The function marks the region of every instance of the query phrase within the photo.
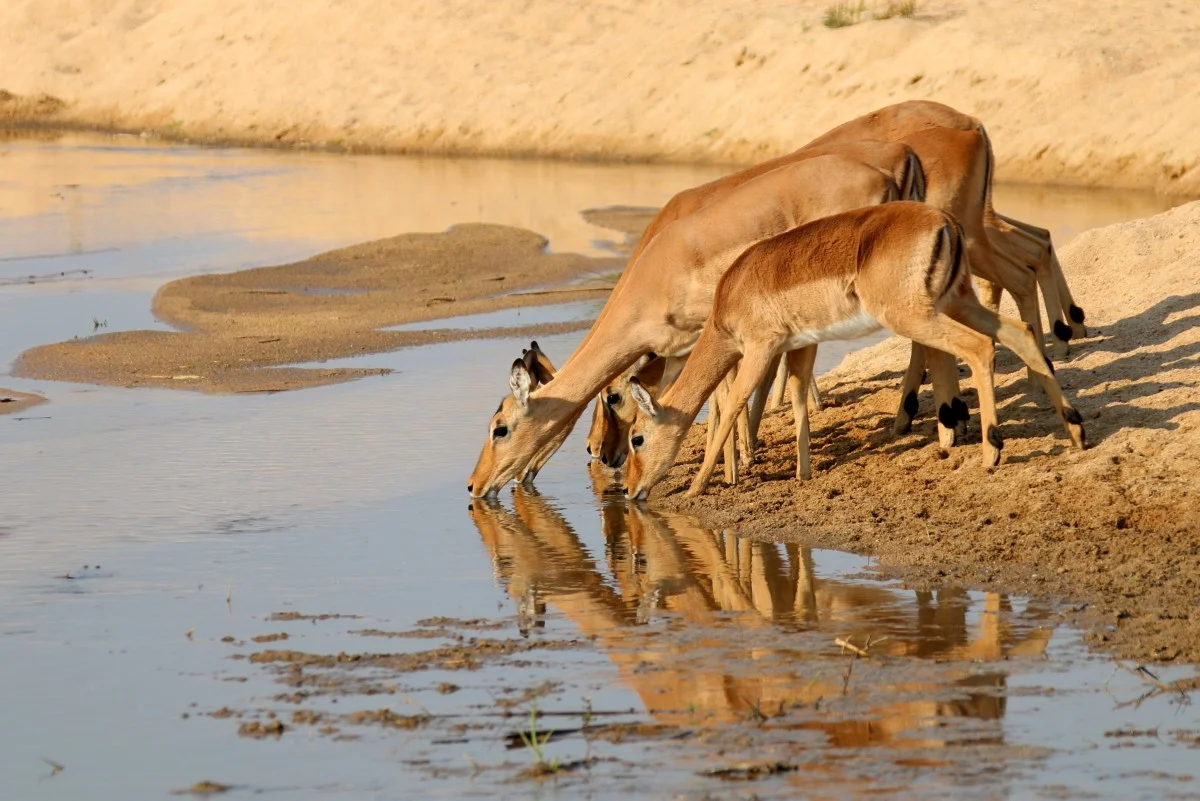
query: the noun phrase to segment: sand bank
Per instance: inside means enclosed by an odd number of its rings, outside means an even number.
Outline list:
[[[584,5],[553,0],[345,3],[319,0],[282,4],[256,0],[148,0],[97,3],[90,0],[14,0],[0,5],[0,121],[114,128],[203,141],[443,153],[749,163],[789,151],[844,119],[909,97],[937,99],[984,118],[995,143],[1002,180],[1150,188],[1172,194],[1200,195],[1200,6],[1187,2],[1090,3],[1078,0],[1031,4],[983,0],[918,0],[915,18],[872,19],[888,4],[871,0],[860,24],[832,30],[821,23],[829,0],[771,4],[700,0],[686,7],[663,0],[626,0]]]
[[[150,386],[218,393],[276,391],[329,384],[386,372],[368,365],[352,368],[294,367],[298,364],[381,352],[453,339],[551,334],[586,327],[586,323],[463,331],[399,331],[383,329],[405,323],[539,304],[603,297],[610,285],[596,280],[543,292],[542,287],[621,267],[619,261],[545,252],[546,240],[538,234],[503,225],[460,225],[438,234],[408,234],[320,254],[299,263],[178,279],[163,286],[152,301],[154,315],[180,330],[119,332],[37,347],[25,352],[12,367],[15,376],[131,387]]]
[[[765,448],[743,487],[713,486],[705,496],[691,501],[679,494],[694,475],[704,437],[697,426],[669,478],[655,492],[650,502],[697,514],[711,527],[736,526],[739,532],[873,554],[915,582],[940,583],[1081,600],[1080,612],[1092,616],[1093,638],[1121,654],[1139,658],[1200,660],[1200,321],[1200,280],[1194,267],[1200,252],[1200,203],[1192,203],[1157,216],[1086,232],[1063,250],[1062,261],[1073,291],[1089,314],[1089,339],[1072,343],[1072,358],[1057,365],[1057,377],[1083,413],[1090,449],[1071,450],[1057,418],[1040,392],[1027,394],[1024,373],[1011,353],[999,350],[997,395],[1004,446],[1002,465],[989,471],[980,465],[978,417],[974,417],[968,445],[947,452],[936,445],[930,390],[921,397],[922,420],[909,435],[895,440],[890,432],[908,345],[895,338],[853,355],[819,382],[829,407],[813,417],[814,480],[803,484],[793,479],[795,462],[790,410],[773,414],[764,423]]]

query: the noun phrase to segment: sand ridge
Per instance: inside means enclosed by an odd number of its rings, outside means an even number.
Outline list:
[[[1001,180],[1149,188],[1182,196],[1200,194],[1200,8],[1192,2],[1093,3],[1077,0],[1030,4],[987,0],[918,0],[914,18],[873,19],[888,4],[869,0],[862,23],[834,30],[821,24],[831,0],[801,0],[786,4],[696,0],[682,13],[677,3],[622,0],[583,5],[556,0],[341,3],[313,0],[282,4],[258,0],[149,0],[98,3],[92,0],[11,0],[0,5],[0,50],[6,57],[0,84],[0,120],[122,129],[198,141],[431,153],[752,163],[792,150],[842,121],[898,100],[930,97],[983,118],[995,143]]]
[[[545,252],[546,238],[532,232],[499,225],[458,225],[445,232],[407,234],[323,253],[298,263],[177,279],[163,286],[152,301],[153,314],[179,330],[117,332],[36,347],[20,355],[11,373],[22,377],[134,387],[149,386],[216,393],[277,391],[330,384],[388,371],[370,367],[297,367],[292,365],[388,351],[403,347],[460,339],[553,334],[586,327],[586,322],[496,329],[399,331],[383,329],[405,323],[533,305],[603,297],[612,285],[595,279],[546,291],[542,288],[618,268],[620,260]]]
[[[916,584],[943,584],[1073,598],[1092,623],[1092,639],[1127,657],[1200,661],[1200,315],[1200,280],[1194,268],[1200,252],[1200,201],[1156,216],[1086,232],[1064,249],[1060,257],[1075,296],[1089,312],[1089,339],[1072,343],[1072,357],[1056,365],[1058,378],[1082,412],[1091,448],[1082,452],[1071,449],[1056,415],[1041,392],[1027,392],[1024,373],[1013,354],[998,348],[997,402],[1004,447],[1001,466],[985,470],[980,463],[977,406],[967,445],[946,451],[937,446],[928,384],[921,398],[921,417],[910,434],[895,440],[890,433],[909,345],[896,338],[856,353],[818,382],[829,407],[813,416],[813,481],[796,482],[791,410],[775,412],[763,422],[764,448],[743,487],[726,487],[719,480],[698,500],[682,497],[702,455],[703,431],[695,427],[670,475],[652,494],[651,503],[698,515],[709,528],[729,526],[749,535],[869,553]]]

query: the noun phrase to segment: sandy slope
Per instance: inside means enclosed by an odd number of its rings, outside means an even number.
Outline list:
[[[994,137],[1004,179],[1153,188],[1168,193],[1200,194],[1200,6],[1189,0],[1006,2],[998,0],[921,0],[916,19],[894,18],[831,31],[820,22],[828,0],[782,3],[700,0],[686,4],[649,0],[576,3],[563,0],[419,0],[352,3],[330,0],[8,0],[0,8],[0,119],[67,121],[214,140],[475,153],[750,161],[785,152],[846,118],[904,98],[933,97],[983,117]]]
[[[929,387],[921,398],[923,422],[897,441],[890,432],[908,347],[896,338],[852,355],[820,383],[831,407],[813,416],[814,480],[795,482],[790,409],[764,421],[766,452],[744,488],[718,485],[696,501],[678,495],[694,473],[703,435],[697,426],[668,480],[657,488],[651,502],[699,514],[712,528],[736,524],[739,531],[775,538],[788,537],[877,555],[885,565],[904,567],[909,578],[1042,595],[1061,595],[1086,602],[1105,626],[1093,635],[1121,653],[1141,658],[1200,660],[1200,337],[1200,274],[1200,201],[1157,216],[1085,232],[1063,250],[1062,261],[1076,297],[1089,312],[1089,339],[1072,343],[1072,359],[1056,366],[1060,381],[1083,414],[1091,449],[1073,451],[1043,394],[1026,394],[1024,374],[1012,354],[999,349],[997,398],[1004,446],[1002,465],[989,471],[980,465],[978,419],[974,417],[968,445],[945,452],[936,445]]]

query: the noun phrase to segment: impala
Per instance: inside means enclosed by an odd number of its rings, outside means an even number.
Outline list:
[[[900,191],[893,179],[879,170],[843,156],[825,155],[790,164],[760,175],[721,199],[662,228],[625,271],[622,284],[613,294],[582,344],[547,384],[535,387],[525,362],[517,359],[510,371],[511,396],[506,396],[489,422],[488,436],[467,486],[473,496],[493,495],[508,481],[539,467],[548,449],[557,446],[588,402],[610,381],[648,352],[678,359],[691,351],[711,308],[714,290],[721,276],[747,246],[811,220],[855,208],[896,200]]]
[[[795,228],[749,248],[723,276],[717,288],[710,317],[681,376],[657,401],[634,381],[630,387],[640,411],[631,432],[626,484],[628,496],[641,501],[672,465],[687,431],[707,396],[740,359],[741,365],[730,393],[732,404],[744,404],[780,352],[799,362],[807,347],[824,340],[850,338],[884,327],[925,346],[966,360],[977,386],[983,433],[983,464],[998,464],[1002,443],[997,426],[993,382],[994,339],[1012,349],[1039,379],[1077,448],[1085,446],[1081,416],[1064,396],[1028,325],[999,315],[981,305],[972,290],[964,231],[950,215],[922,203],[899,202],[845,212]],[[704,490],[716,464],[716,448],[710,450],[688,492],[696,495]],[[733,421],[724,418],[716,435],[718,445],[729,437]],[[793,402],[804,417],[802,386],[793,385]],[[808,443],[798,438],[799,462],[805,461]]]

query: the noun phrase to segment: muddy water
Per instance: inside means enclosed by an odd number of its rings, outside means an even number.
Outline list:
[[[500,506],[468,502],[461,488],[518,342],[455,343],[370,358],[396,372],[376,379],[285,395],[216,397],[0,380],[4,386],[44,392],[52,401],[21,419],[2,417],[0,502],[0,768],[7,798],[152,798],[208,780],[232,787],[224,797],[349,798],[496,795],[840,797],[869,791],[932,796],[1193,796],[1198,713],[1152,683],[1084,651],[1049,602],[956,591],[917,594],[875,570],[870,558],[738,540],[736,531],[708,532],[689,519],[626,508],[587,467],[579,431],[538,481],[540,494],[504,492]],[[475,219],[520,224],[547,234],[556,249],[582,249],[611,235],[582,223],[576,210],[610,204],[652,205],[712,170],[339,158],[163,147],[86,137],[0,144],[0,341],[6,361],[28,345],[105,329],[147,327],[151,291],[173,276],[281,261],[356,240]],[[1000,207],[1060,230],[1154,211],[1151,199],[1022,190]],[[545,760],[561,769],[547,779],[522,778],[536,759],[518,735],[534,709]],[[520,312],[572,320],[590,314],[586,306]],[[541,341],[561,361],[580,334]],[[1169,669],[1155,674],[1164,682],[1191,672]]]

